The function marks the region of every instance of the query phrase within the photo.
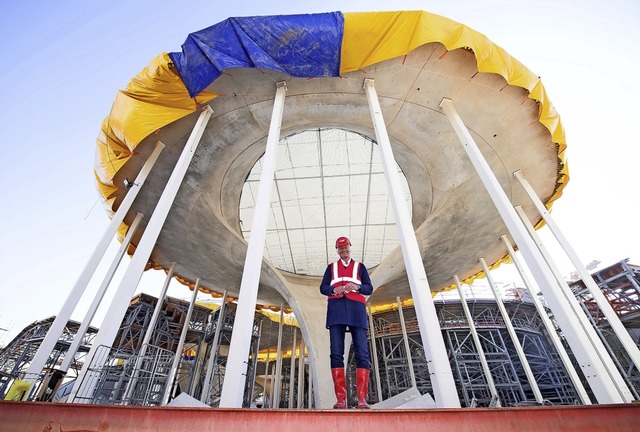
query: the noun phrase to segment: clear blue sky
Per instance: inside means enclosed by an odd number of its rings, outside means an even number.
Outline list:
[[[310,7],[307,2],[260,2],[167,1],[94,2],[80,1],[46,2],[28,0],[0,3],[0,36],[3,108],[0,112],[0,184],[3,194],[0,215],[0,329],[0,345],[8,343],[26,324],[57,314],[108,222],[93,183],[94,140],[117,92],[159,53],[178,51],[188,33],[210,26],[228,17],[337,11],[409,10],[420,9],[448,17],[483,33],[542,78],[549,96],[559,112],[566,130],[571,181],[554,207],[553,215],[585,263],[597,258],[605,266],[626,258],[640,265],[638,218],[640,108],[640,3],[636,0],[586,1],[497,0],[453,1],[324,1]],[[157,296],[163,277],[145,274],[145,291]],[[188,290],[172,284],[172,295],[188,297]],[[567,275],[572,269],[558,256],[560,268]],[[81,320],[84,311],[71,317]]]

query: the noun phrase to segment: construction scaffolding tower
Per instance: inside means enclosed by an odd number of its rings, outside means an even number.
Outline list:
[[[607,300],[637,345],[640,345],[640,267],[628,263],[628,258],[615,264],[598,271],[591,275],[601,290]],[[617,367],[627,383],[635,398],[640,400],[640,373],[610,326],[604,314],[582,280],[578,280],[570,283],[570,288],[580,303]]]
[[[46,319],[34,322],[26,327],[5,347],[0,352],[0,396],[4,399],[12,385],[17,379],[22,379],[42,342],[54,321],[55,316]],[[33,386],[30,392],[30,399],[42,401],[55,401],[56,391],[63,382],[65,375],[57,367],[61,365],[71,345],[80,326],[78,322],[69,320],[46,362],[43,372]],[[85,358],[98,331],[97,328],[89,326],[69,367],[67,380],[72,380],[76,378],[83,365]]]
[[[420,394],[433,393],[423,346],[414,307],[403,307],[402,313],[407,339],[405,343],[400,316],[397,309],[373,314],[375,344],[379,372],[381,399],[377,394],[376,373],[371,373],[368,401],[373,403],[384,400],[410,389],[414,381]],[[517,406],[537,404],[524,370],[495,301],[491,299],[477,299],[468,302],[469,306],[502,406]],[[549,339],[532,302],[523,297],[519,299],[508,299],[504,302],[517,335],[544,399],[548,404],[576,404],[579,399],[567,373]],[[445,301],[436,299],[435,304],[457,386],[458,393],[463,406],[492,406],[492,395],[460,301],[456,298]],[[348,371],[349,380],[355,383],[355,361],[351,353]],[[349,404],[356,403],[355,385],[349,385]],[[412,363],[413,371],[408,368]]]
[[[163,301],[160,315],[144,349],[142,345],[158,299],[142,293],[132,300],[112,347],[99,347],[89,372],[98,379],[94,392],[84,402],[105,404],[160,405],[183,392],[214,408],[219,404],[237,305],[228,301],[223,307],[196,305],[187,324],[186,317],[190,302],[169,298]],[[293,322],[279,324],[278,314],[263,312],[255,313],[243,406],[271,408],[314,408],[302,334]],[[403,305],[401,314],[397,308],[373,314],[370,336],[373,370],[370,376],[368,402],[373,403],[390,398],[414,387],[422,394],[432,393],[429,371],[414,308]],[[484,287],[472,285],[468,304],[495,386],[499,403],[506,407],[538,404],[495,300],[482,292]],[[578,404],[579,398],[531,299],[519,288],[504,290],[503,301],[525,356],[545,403],[560,405]],[[436,296],[434,301],[461,403],[469,407],[495,406],[495,397],[491,391],[460,300],[454,292]],[[636,342],[640,336],[640,269],[624,260],[592,275]],[[5,396],[13,381],[21,377],[53,321],[54,317],[28,325],[0,354],[0,393]],[[569,284],[636,396],[640,391],[640,376],[581,280]],[[63,380],[54,373],[64,357],[79,326],[76,322],[70,321],[48,360],[45,370],[31,393],[30,400],[52,400],[53,386]],[[97,329],[89,327],[66,381],[77,376]],[[355,359],[351,351],[347,368],[349,405],[355,406]],[[185,324],[188,330],[180,353],[175,353]],[[177,355],[180,359],[172,383],[168,382]],[[276,348],[281,333],[279,356]]]
[[[146,294],[138,294],[131,301],[112,347],[98,347],[92,363],[84,377],[91,376],[97,383],[92,394],[86,397],[76,396],[75,402],[85,401],[89,403],[139,405],[161,405],[168,384],[167,380],[177,354],[181,359],[175,376],[173,392],[178,391],[183,386],[190,390],[199,363],[192,360],[191,353],[199,351],[203,343],[211,309],[195,305],[189,323],[185,322],[190,303],[170,297],[164,299],[155,327],[149,336],[147,346],[143,345],[158,299]],[[185,325],[188,325],[182,352],[176,353],[179,343],[180,336]]]

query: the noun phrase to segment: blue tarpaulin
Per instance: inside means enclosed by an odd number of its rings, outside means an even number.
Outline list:
[[[169,54],[191,96],[197,95],[219,77],[223,70],[236,67],[269,69],[287,74],[293,77],[339,77],[341,47],[344,23],[343,15],[339,12],[323,13],[324,14],[230,18],[203,30],[190,34],[182,47],[182,52]]]

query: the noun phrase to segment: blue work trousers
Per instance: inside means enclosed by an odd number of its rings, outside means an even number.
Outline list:
[[[330,356],[331,368],[340,368],[344,367],[344,348],[345,334],[348,326],[341,324],[334,324],[329,327],[330,335]],[[352,338],[356,360],[356,367],[370,369],[369,351],[367,337],[367,328],[349,326],[349,330],[352,336]]]

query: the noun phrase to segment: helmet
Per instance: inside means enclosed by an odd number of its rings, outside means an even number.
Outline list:
[[[347,237],[339,237],[336,241],[335,245],[336,249],[342,246],[346,246],[347,245],[351,246],[351,242],[350,241]]]

